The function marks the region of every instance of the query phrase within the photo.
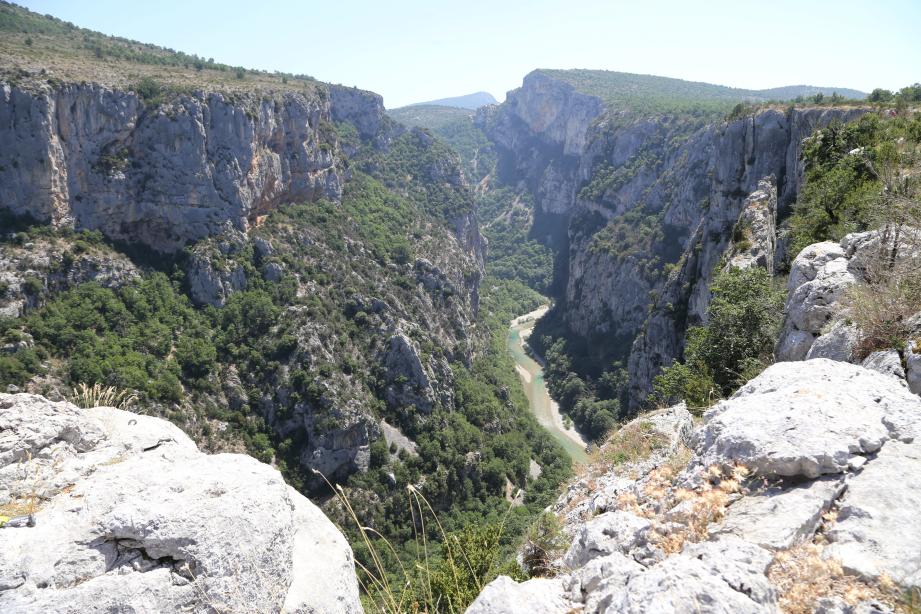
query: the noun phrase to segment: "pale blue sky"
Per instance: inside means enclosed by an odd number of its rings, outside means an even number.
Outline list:
[[[258,0],[166,0],[135,2],[120,0],[17,0],[32,10],[51,14],[84,27],[178,49],[234,65],[309,74],[324,81],[354,85],[383,94],[388,108],[418,101],[485,90],[502,100],[506,91],[520,85],[522,77],[534,68],[596,68],[667,76],[748,88],[763,88],[796,84],[847,87],[868,91],[875,87],[897,88],[921,80],[921,0],[605,0],[470,0],[450,3],[433,0]]]

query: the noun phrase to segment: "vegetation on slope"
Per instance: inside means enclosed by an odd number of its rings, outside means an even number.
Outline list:
[[[224,64],[209,58],[118,37],[110,36],[74,25],[49,15],[41,15],[6,1],[0,0],[0,77],[15,82],[25,80],[52,83],[89,81],[115,87],[130,88],[146,77],[179,91],[207,88],[225,91],[253,91],[290,90],[314,93],[320,84],[311,76],[253,70]]]
[[[654,388],[659,402],[668,403],[684,400],[693,408],[706,408],[716,400],[727,396],[740,386],[758,374],[773,362],[773,350],[780,327],[785,293],[774,284],[770,273],[759,267],[744,269],[730,268],[719,273],[711,285],[712,298],[707,310],[707,325],[689,328],[683,359],[664,369],[655,381]]]
[[[791,258],[809,244],[825,240],[839,240],[849,233],[875,227],[900,215],[906,217],[919,189],[918,173],[921,168],[921,113],[899,113],[894,115],[884,112],[880,114],[868,114],[856,121],[844,124],[837,122],[815,133],[805,144],[803,155],[806,170],[804,187],[794,207],[794,212],[789,224],[792,239],[790,252]],[[913,102],[921,102],[921,88],[917,88]]]
[[[863,98],[865,94],[855,90],[796,86],[766,90],[749,90],[671,78],[600,70],[556,70],[542,69],[538,72],[567,83],[582,93],[600,98],[613,111],[629,111],[643,115],[663,113],[696,116],[722,116],[740,102],[766,102],[772,100],[788,100],[798,96],[810,96],[820,93],[831,95],[835,90],[844,98]]]

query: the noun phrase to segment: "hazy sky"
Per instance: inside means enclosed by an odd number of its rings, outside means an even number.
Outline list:
[[[51,14],[84,27],[210,57],[228,64],[311,75],[324,81],[354,85],[383,94],[387,107],[484,90],[503,100],[506,91],[520,85],[522,77],[534,68],[596,68],[667,76],[748,88],[763,88],[795,84],[848,87],[869,91],[875,87],[894,89],[921,80],[921,0],[537,0],[441,2],[437,0],[220,0],[163,0],[139,2],[120,0],[15,0],[35,11]]]

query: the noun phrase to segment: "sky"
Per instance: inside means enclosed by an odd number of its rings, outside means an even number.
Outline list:
[[[460,3],[435,0],[162,0],[142,2],[119,0],[14,0],[35,11],[50,14],[83,27],[192,53],[232,65],[310,75],[323,81],[361,87],[382,94],[387,107],[486,90],[502,101],[506,92],[519,86],[524,75],[536,68],[589,68],[658,75],[753,89],[799,84],[853,88],[868,91],[878,87],[896,89],[921,80],[921,0],[469,0]]]

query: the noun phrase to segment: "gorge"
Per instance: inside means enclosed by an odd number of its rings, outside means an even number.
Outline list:
[[[921,284],[917,280],[921,187],[921,85],[886,93],[800,86],[755,90],[603,70],[534,70],[499,104],[483,93],[389,110],[377,93],[296,74],[249,69],[104,34],[0,1],[0,611],[457,612],[914,612],[921,589],[921,539],[916,522],[921,412]]]

